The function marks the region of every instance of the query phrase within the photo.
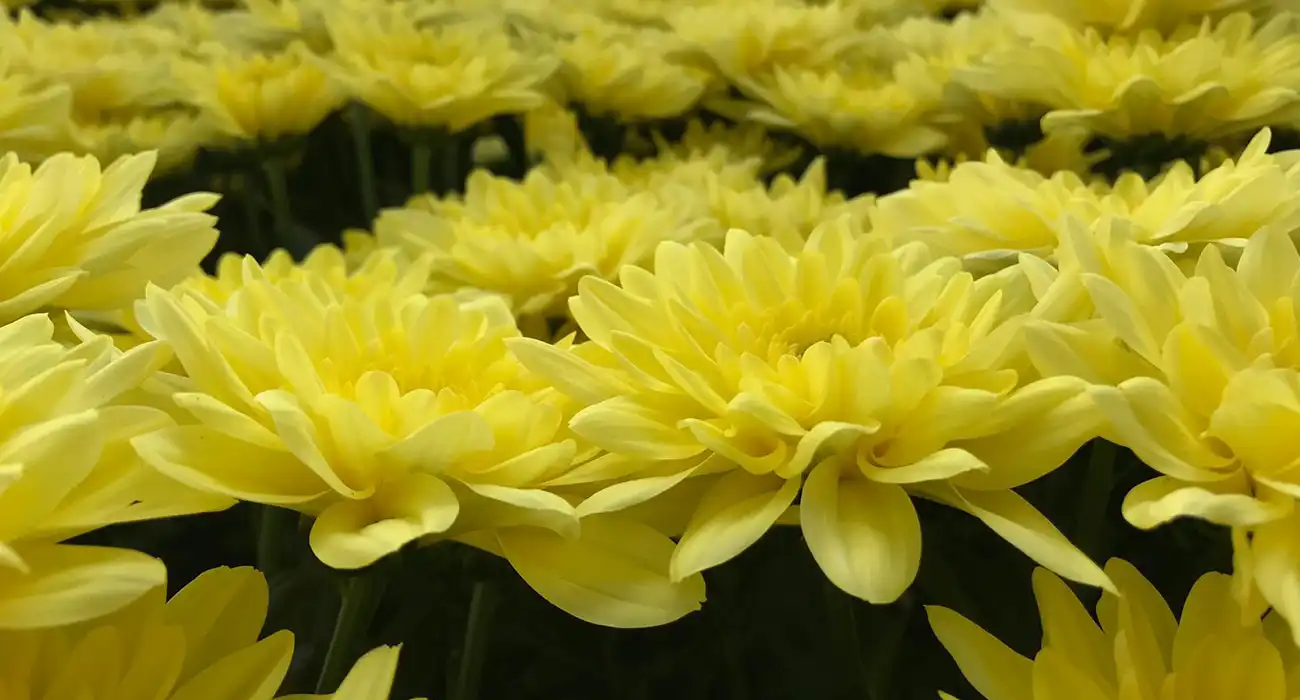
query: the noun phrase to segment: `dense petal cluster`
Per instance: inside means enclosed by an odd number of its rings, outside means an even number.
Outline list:
[[[1082,388],[1069,379],[1022,385],[1008,364],[1018,318],[1014,287],[1004,276],[973,280],[956,258],[931,258],[920,244],[891,249],[883,238],[857,235],[843,221],[817,229],[802,250],[789,254],[774,240],[732,230],[722,252],[702,244],[661,244],[653,272],[625,267],[618,284],[592,277],[582,280],[570,310],[591,343],[568,349],[530,340],[511,341],[522,362],[586,406],[570,423],[575,434],[610,452],[611,459],[590,480],[618,482],[599,489],[578,507],[584,513],[619,511],[656,498],[691,498],[676,490],[700,484],[671,563],[673,576],[684,577],[732,559],[781,519],[802,489],[798,517],[812,554],[835,585],[870,602],[892,602],[912,583],[920,559],[920,529],[910,498],[919,494],[969,511],[1030,554],[1073,578],[1107,586],[1104,575],[1025,501],[1008,490],[1054,468],[1091,436],[1093,412],[1076,398]]]

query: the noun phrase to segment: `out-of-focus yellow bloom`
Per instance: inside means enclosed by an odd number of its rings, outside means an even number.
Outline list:
[[[148,151],[157,152],[157,162],[154,172],[155,176],[172,172],[191,163],[198,150],[215,139],[211,123],[188,110],[176,109],[135,115],[124,118],[76,124],[72,130],[79,151],[93,156],[101,162],[112,162],[124,157]]]
[[[335,693],[324,695],[296,695],[282,696],[280,700],[389,700],[391,689],[398,664],[401,646],[380,646],[363,655],[354,665]]]
[[[849,217],[853,230],[864,231],[868,228],[868,217],[874,203],[874,197],[866,195],[848,199],[840,192],[828,191],[824,158],[812,163],[802,177],[797,180],[785,174],[777,175],[769,187],[757,182],[746,188],[715,187],[710,194],[708,212],[719,238],[728,230],[738,228],[760,236],[770,236],[791,252],[800,251],[813,231],[823,224],[834,222],[845,216]]]
[[[339,77],[356,97],[396,124],[408,127],[442,128],[455,133],[497,114],[524,113],[544,105],[542,86],[559,65],[554,57],[521,51],[501,27],[481,22],[443,23],[421,28],[399,17],[385,19],[356,16],[330,23]]]
[[[598,31],[586,31],[560,41],[555,46],[556,55],[563,61],[560,71],[564,93],[593,114],[610,114],[626,119],[639,120],[677,117],[694,108],[707,91],[716,86],[714,76],[708,71],[673,58],[674,51],[680,51],[679,41],[669,33],[647,29],[635,30],[609,25]]]
[[[1117,36],[1105,38],[1093,29],[1078,30],[1059,20],[1039,15],[1021,18],[1021,30],[1028,38],[993,52],[977,65],[954,73],[956,79],[974,91],[1048,110],[1041,122],[1044,131],[1081,129],[1093,134],[1116,139],[1147,135],[1212,139],[1250,132],[1263,126],[1289,124],[1300,114],[1300,43],[1293,15],[1281,16],[1258,26],[1248,14],[1235,14],[1214,25],[1185,25],[1166,37],[1148,30],[1133,37]]]
[[[1204,574],[1194,585],[1176,619],[1160,593],[1132,566],[1117,558],[1107,563],[1106,571],[1115,582],[1120,594],[1104,593],[1093,618],[1062,580],[1041,569],[1034,572],[1034,589],[1043,628],[1043,646],[1032,659],[1021,656],[975,624],[946,608],[929,608],[930,625],[969,681],[986,700],[1019,700],[1164,698],[1170,700],[1220,700],[1228,698],[1259,700],[1287,700],[1300,694],[1300,654],[1280,618],[1272,614],[1262,620],[1246,611],[1234,600],[1230,577],[1217,573]]]
[[[7,652],[0,664],[0,693],[15,700],[68,697],[90,700],[115,700],[119,698],[170,700],[271,700],[289,668],[293,650],[293,634],[284,630],[259,640],[270,600],[266,583],[260,572],[247,568],[219,568],[205,572],[167,601],[164,586],[155,586],[144,597],[108,617],[83,624],[49,630],[0,632],[0,646]]]
[[[690,3],[669,13],[666,18],[675,33],[694,51],[704,58],[722,75],[733,80],[767,74],[777,69],[829,69],[861,39],[856,30],[857,11],[838,0],[815,5],[791,0],[727,0],[722,2]]]
[[[1128,0],[988,0],[988,5],[1000,13],[1013,14],[1045,14],[1054,16],[1077,28],[1092,27],[1105,32],[1134,32],[1149,29],[1165,32],[1172,31],[1184,25],[1200,23],[1204,18],[1219,18],[1235,11],[1252,9],[1256,5],[1265,4],[1254,0],[1147,0],[1143,2]]]
[[[170,344],[188,377],[174,401],[192,420],[132,440],[145,461],[186,484],[245,500],[289,508],[317,517],[309,538],[314,553],[330,567],[362,568],[416,540],[458,539],[505,557],[542,596],[579,617],[610,626],[635,627],[666,623],[698,608],[703,592],[700,577],[675,583],[667,578],[671,541],[645,526],[608,517],[579,522],[574,505],[546,488],[593,454],[564,428],[570,404],[529,374],[507,351],[506,339],[519,336],[509,311],[497,298],[462,305],[452,297],[419,294],[425,281],[376,269],[377,281],[347,281],[342,256],[333,256],[275,280],[250,259],[244,260],[242,285],[214,301],[193,285],[166,291],[153,286],[136,313],[145,332]]]
[[[566,162],[571,161],[590,151],[580,130],[574,113],[552,98],[544,98],[539,105],[525,112],[521,117],[526,149],[530,158],[558,162]]]
[[[44,159],[66,148],[71,140],[72,128],[71,114],[72,96],[67,86],[57,85],[40,88],[34,79],[21,75],[0,75],[0,152],[11,153],[24,160],[35,161]]]
[[[862,67],[834,70],[776,67],[771,73],[739,81],[738,86],[754,103],[719,107],[724,110],[735,110],[738,117],[779,129],[792,130],[821,147],[841,147],[861,152],[911,158],[944,147],[947,136],[930,121],[940,103],[943,85],[934,81],[922,58],[897,63],[890,74]]]
[[[125,400],[168,358],[160,343],[148,343],[122,354],[107,337],[95,337],[79,327],[86,342],[71,348],[54,340],[54,324],[44,315],[34,315],[0,326],[0,629],[28,629],[75,623],[113,612],[166,580],[162,562],[136,552],[99,547],[58,544],[62,540],[109,524],[215,510],[229,506],[233,501],[190,491],[143,466],[130,447],[129,439],[170,423],[166,413]],[[0,689],[7,687],[0,671]]]
[[[470,288],[499,294],[508,299],[515,312],[521,315],[563,314],[563,306],[581,278],[591,274],[611,280],[623,266],[646,263],[659,241],[691,239],[701,229],[700,222],[682,221],[675,209],[665,205],[671,199],[629,187],[608,174],[536,168],[521,182],[477,170],[469,177],[464,196],[430,201],[424,206],[383,211],[374,226],[379,245],[399,247],[415,255],[432,255],[434,283],[446,291]]]
[[[212,122],[215,130],[225,136],[247,142],[273,141],[283,137],[307,134],[344,102],[346,97],[302,44],[295,44],[280,53],[242,55],[233,53],[213,58],[209,62],[178,64],[177,72],[193,90],[190,101],[199,107]]]
[[[622,510],[657,498],[678,499],[676,509],[690,514],[672,558],[672,575],[682,578],[723,563],[750,546],[784,515],[802,490],[798,514],[809,549],[833,584],[875,604],[895,600],[913,582],[921,556],[920,526],[910,497],[922,495],[970,512],[1030,556],[1076,580],[1109,586],[1104,573],[1011,489],[1058,467],[1099,428],[1100,417],[1083,396],[1083,381],[1063,378],[1021,386],[1002,360],[1015,351],[1020,301],[1029,295],[1014,271],[975,281],[955,258],[932,259],[919,244],[893,249],[879,237],[862,236],[841,221],[815,231],[802,251],[788,253],[774,240],[731,230],[723,252],[704,244],[663,243],[657,251],[653,272],[628,266],[617,284],[594,277],[585,278],[569,306],[589,342],[569,349],[529,339],[509,341],[519,359],[583,405],[570,424],[574,433],[611,453],[608,460],[583,472],[596,490],[577,509],[585,515]]]
[[[1112,186],[1099,182],[1087,183],[1073,173],[1063,172],[1047,177],[1028,169],[1008,165],[993,151],[984,160],[957,164],[943,181],[915,180],[907,189],[881,197],[871,215],[873,229],[895,236],[898,241],[923,241],[942,253],[963,256],[972,261],[1009,261],[1022,252],[1050,258],[1059,244],[1066,218],[1091,226],[1106,216],[1125,220],[1129,235],[1141,243],[1186,256],[1209,242],[1238,249],[1259,229],[1272,224],[1286,229],[1300,226],[1300,207],[1288,193],[1300,185],[1300,169],[1289,156],[1267,154],[1270,132],[1263,130],[1236,161],[1227,160],[1198,179],[1189,165],[1181,162],[1149,183],[1134,173],[1124,173]]]
[[[141,210],[141,192],[157,158],[152,151],[119,159],[101,172],[99,162],[93,157],[78,158],[67,154],[55,155],[35,169],[11,155],[0,160],[0,323],[45,308],[104,311],[122,309],[141,297],[148,282],[169,286],[190,275],[216,241],[215,218],[205,213],[219,198],[207,193],[190,194],[153,209]]]

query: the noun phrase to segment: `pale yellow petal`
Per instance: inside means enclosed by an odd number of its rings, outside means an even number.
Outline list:
[[[309,538],[312,550],[323,563],[336,569],[356,569],[365,567],[394,552],[418,538],[447,531],[456,520],[460,510],[460,504],[454,492],[444,481],[430,474],[416,472],[396,481],[383,485],[374,498],[363,500],[342,500],[326,508],[318,517],[313,525]]]
[[[705,495],[697,507],[673,554],[671,570],[673,580],[682,580],[699,572],[725,562],[738,555],[765,534],[793,502],[799,491],[800,482],[797,478],[788,480],[773,476],[757,476],[742,472],[732,472],[722,477]]]
[[[31,571],[25,574],[12,569],[0,568],[0,629],[20,629],[52,627],[80,622],[111,613],[131,603],[152,589],[166,584],[166,569],[160,560],[129,550],[73,545],[43,544],[22,548],[18,551]]]
[[[1033,665],[1030,660],[1018,654],[981,628],[955,612],[941,607],[929,605],[926,609],[930,625],[936,636],[960,668],[963,675],[986,700],[1035,700],[1032,691]]]

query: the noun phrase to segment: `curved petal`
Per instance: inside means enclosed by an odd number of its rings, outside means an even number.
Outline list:
[[[1113,682],[1114,678],[1112,645],[1076,596],[1059,577],[1045,569],[1037,568],[1032,575],[1033,587],[1043,629],[1043,646],[1064,652],[1072,661],[1073,665],[1095,677],[1105,678]]]
[[[569,539],[545,530],[532,528],[512,528],[500,531],[497,538],[502,552],[522,578],[545,599],[574,616],[591,623],[618,628],[642,628],[666,624],[700,608],[704,598],[704,579],[698,574],[676,579],[668,574],[674,549],[672,541],[649,527],[616,515],[601,515],[584,519],[580,537]]]
[[[320,695],[300,694],[281,696],[277,700],[388,700],[397,668],[401,646],[380,646],[366,653],[353,665],[335,693]]]
[[[423,536],[444,532],[455,522],[460,510],[460,504],[454,492],[445,482],[433,475],[415,472],[398,481],[385,484],[373,499],[361,500],[344,500],[327,507],[314,522],[309,538],[312,550],[323,563],[336,569],[356,569],[365,567]]]
[[[45,544],[21,548],[17,551],[29,567],[30,573],[23,573],[13,569],[0,569],[0,629],[21,629],[54,627],[92,619],[114,612],[131,603],[149,591],[166,583],[166,568],[161,560],[130,550],[73,545]]]
[[[919,520],[910,498],[901,487],[843,475],[840,464],[832,458],[813,468],[805,481],[800,509],[800,524],[810,552],[830,581],[849,594],[875,604],[884,604],[896,601],[912,583],[919,569],[921,553],[921,532]]]
[[[170,696],[168,700],[271,700],[283,681],[291,662],[294,644],[293,635],[288,631],[280,631],[251,646],[247,646],[217,661],[186,681]]]
[[[221,567],[205,571],[179,591],[166,603],[164,615],[167,621],[184,631],[186,651],[182,677],[186,678],[224,657],[256,642],[265,622],[269,606],[269,588],[262,573],[250,567]]]
[[[1292,514],[1289,518],[1261,526],[1255,530],[1250,547],[1254,569],[1255,580],[1261,594],[1291,625],[1294,639],[1300,646],[1300,607],[1300,538],[1295,536],[1296,528],[1300,526],[1300,516]]]
[[[784,479],[774,476],[758,476],[738,471],[722,476],[702,498],[673,554],[671,568],[672,579],[679,581],[699,572],[727,561],[744,551],[768,531],[793,502],[800,489],[800,479]]]
[[[982,696],[991,700],[1034,700],[1032,692],[1033,665],[1030,660],[1018,654],[975,624],[952,610],[929,605],[926,609],[930,625],[936,636],[957,664],[963,675]]]
[[[1197,517],[1220,525],[1246,527],[1254,526],[1283,517],[1291,510],[1290,500],[1273,499],[1272,503],[1249,495],[1248,490],[1240,480],[1229,480],[1193,485],[1162,475],[1135,486],[1125,497],[1122,508],[1125,519],[1137,528],[1149,529],[1165,524],[1179,517]]]

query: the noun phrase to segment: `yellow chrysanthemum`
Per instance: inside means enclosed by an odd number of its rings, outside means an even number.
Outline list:
[[[218,132],[227,137],[247,142],[273,141],[282,137],[307,134],[347,99],[302,44],[294,44],[284,51],[274,54],[228,55],[211,57],[207,63],[178,64],[177,72],[192,89],[191,102],[200,108]]]
[[[464,196],[440,200],[428,199],[423,206],[386,210],[374,223],[378,245],[399,247],[415,255],[431,255],[435,283],[445,290],[476,289],[503,295],[520,316],[559,312],[581,276],[592,275],[612,278],[623,265],[644,263],[660,241],[690,239],[699,228],[698,222],[683,221],[676,210],[666,205],[670,198],[630,187],[608,174],[538,168],[530,172],[522,182],[478,171],[470,175]]]
[[[390,120],[402,126],[440,128],[456,132],[498,114],[524,113],[544,105],[542,86],[559,64],[554,57],[528,53],[514,46],[508,34],[499,27],[479,22],[443,23],[421,28],[400,15],[386,18],[352,17],[330,23],[339,77],[353,95]]]
[[[582,281],[570,309],[590,341],[571,350],[528,339],[510,341],[517,357],[586,407],[573,417],[571,429],[612,456],[584,473],[597,490],[578,507],[581,514],[618,511],[658,497],[676,500],[690,516],[672,558],[672,575],[681,578],[728,561],[780,520],[801,492],[798,518],[812,554],[831,581],[853,595],[877,603],[895,600],[913,582],[921,554],[920,528],[910,497],[919,494],[970,512],[1031,556],[1077,580],[1108,586],[1104,575],[1028,503],[1010,490],[1059,466],[1097,429],[1099,417],[1082,396],[1082,381],[1062,378],[1022,386],[1002,361],[1014,352],[1019,300],[1029,296],[1013,272],[974,281],[955,258],[931,259],[919,244],[892,249],[880,238],[860,235],[842,222],[816,230],[802,250],[789,254],[774,240],[731,230],[723,252],[707,245],[660,244],[652,272],[625,267],[619,285],[592,276]],[[674,487],[705,484],[698,501]]]
[[[1147,0],[1140,2],[1129,0],[989,0],[988,5],[1003,14],[1046,14],[1054,16],[1076,27],[1093,27],[1105,32],[1132,32],[1150,29],[1161,31],[1172,31],[1183,25],[1199,23],[1206,18],[1218,18],[1240,10],[1251,10],[1254,6],[1266,4],[1257,0]]]
[[[40,314],[0,326],[0,629],[38,628],[78,622],[117,610],[165,580],[165,569],[160,561],[133,551],[59,544],[62,540],[109,524],[222,509],[233,501],[195,493],[156,474],[139,462],[128,440],[169,423],[166,413],[127,400],[167,358],[159,343],[147,343],[125,354],[115,349],[107,337],[94,337],[79,327],[87,342],[70,348],[54,340],[54,323]]]
[[[717,85],[713,73],[673,58],[673,52],[680,52],[680,46],[674,35],[650,29],[633,30],[611,24],[560,40],[553,49],[563,63],[560,70],[564,94],[594,114],[610,114],[624,119],[641,120],[677,117],[693,109],[704,95]]]
[[[662,624],[698,608],[703,580],[669,583],[667,571],[671,542],[646,527],[609,518],[580,522],[573,504],[546,488],[591,454],[564,429],[569,404],[530,375],[506,350],[506,340],[519,335],[508,309],[494,298],[463,306],[451,297],[416,294],[423,281],[407,277],[342,284],[344,262],[336,257],[334,270],[323,264],[273,280],[249,258],[244,261],[242,285],[217,302],[189,285],[166,291],[153,286],[137,311],[143,329],[172,346],[187,376],[174,400],[193,421],[136,438],[132,443],[147,462],[184,483],[241,499],[295,509],[316,517],[310,538],[313,551],[330,567],[362,568],[416,540],[458,539],[504,556],[547,599],[578,616],[614,627]]]
[[[281,631],[259,640],[270,598],[264,577],[250,568],[219,568],[205,572],[167,601],[164,586],[155,586],[144,597],[108,617],[80,625],[37,631],[0,632],[0,647],[7,651],[0,659],[0,695],[9,700],[49,700],[68,696],[88,700],[144,699],[271,700],[289,667],[294,646],[292,632]]]
[[[1107,438],[1128,448],[1162,475],[1133,488],[1123,503],[1126,520],[1144,529],[1190,515],[1233,528],[1244,602],[1255,583],[1267,602],[1294,623],[1300,616],[1289,582],[1300,572],[1294,499],[1300,495],[1300,481],[1295,474],[1295,430],[1300,424],[1300,333],[1296,321],[1300,307],[1300,257],[1285,227],[1269,226],[1246,242],[1235,271],[1225,263],[1218,247],[1207,247],[1189,275],[1157,250],[1134,244],[1117,229],[1103,228],[1095,241],[1078,232],[1071,234],[1078,273],[1057,282],[1060,297],[1069,295],[1068,286],[1085,290],[1099,320],[1085,330],[1076,324],[1041,323],[1030,326],[1030,356],[1045,373],[1078,375],[1096,383],[1089,392],[1108,419]]]
[[[1087,183],[1070,171],[1046,177],[1031,169],[1008,165],[993,151],[983,160],[959,164],[941,181],[915,180],[908,189],[881,197],[871,214],[872,228],[894,235],[900,242],[923,241],[944,254],[964,256],[969,260],[1008,260],[1023,252],[1050,258],[1059,244],[1067,218],[1089,226],[1107,216],[1125,220],[1137,242],[1181,254],[1212,242],[1239,248],[1254,232],[1267,225],[1300,227],[1300,207],[1288,193],[1300,184],[1300,169],[1287,157],[1267,154],[1270,135],[1267,130],[1258,135],[1236,161],[1228,160],[1198,179],[1188,164],[1181,162],[1149,183],[1134,173],[1124,173],[1112,186],[1099,182]]]
[[[1080,31],[1059,20],[1040,15],[1021,19],[1021,29],[1028,38],[993,52],[976,66],[954,72],[957,80],[977,92],[1046,109],[1041,125],[1044,131],[1079,130],[1114,139],[1151,135],[1209,140],[1253,131],[1263,126],[1290,124],[1300,113],[1300,42],[1293,16],[1283,16],[1259,25],[1247,14],[1236,14],[1214,25],[1185,25],[1166,37],[1149,30],[1134,36],[1103,37],[1092,29]]]
[[[844,69],[775,68],[769,73],[738,81],[738,87],[753,102],[718,106],[721,111],[774,128],[794,131],[820,147],[845,148],[865,153],[878,153],[896,157],[913,157],[942,148],[947,142],[947,136],[932,122],[942,97],[943,85],[936,80],[920,57],[898,63],[887,73],[860,66]]]
[[[73,128],[73,137],[78,145],[77,150],[95,157],[101,162],[112,162],[120,158],[148,151],[157,151],[157,164],[154,170],[155,175],[165,174],[189,165],[199,149],[213,141],[214,133],[209,122],[187,109],[173,109],[90,123],[78,123]]]
[[[40,88],[33,78],[21,75],[0,75],[0,152],[12,153],[19,158],[30,161],[42,160],[66,148],[71,140],[72,128],[72,94],[66,86],[60,85]]]
[[[838,0],[814,5],[790,0],[728,0],[723,2],[689,3],[669,13],[665,18],[675,33],[695,52],[705,59],[722,75],[732,80],[766,74],[776,69],[827,69],[834,66],[842,54],[853,49],[861,38],[856,31],[857,11]]]
[[[11,155],[0,160],[0,323],[45,308],[104,311],[124,308],[141,297],[148,282],[171,286],[190,274],[216,242],[215,218],[205,213],[219,198],[213,194],[193,193],[152,209],[141,210],[141,191],[153,168],[157,155],[148,152],[119,159],[101,172],[99,162],[92,157],[79,158],[66,154],[55,155],[35,169]]]
[[[1032,659],[1021,656],[972,622],[945,608],[929,608],[930,624],[969,682],[987,700],[1055,700],[1063,697],[1096,700],[1163,698],[1167,700],[1222,700],[1228,698],[1259,700],[1287,700],[1300,694],[1300,654],[1278,616],[1246,616],[1233,597],[1230,577],[1217,573],[1204,574],[1193,586],[1177,619],[1161,595],[1133,566],[1121,560],[1111,560],[1105,569],[1117,586],[1119,595],[1105,593],[1098,604],[1095,621],[1064,582],[1042,569],[1035,572],[1033,582],[1043,629],[1042,647]]]

